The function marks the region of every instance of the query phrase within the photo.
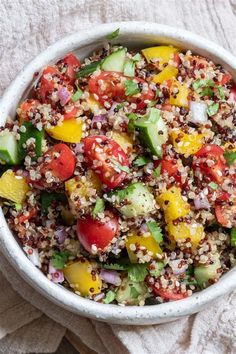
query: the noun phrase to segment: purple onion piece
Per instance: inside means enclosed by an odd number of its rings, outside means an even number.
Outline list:
[[[64,228],[60,227],[62,228],[58,228],[55,232],[55,237],[57,240],[59,244],[63,244],[66,238],[67,234]]]
[[[64,280],[64,275],[62,271],[62,270],[55,269],[53,266],[51,261],[50,260],[48,272],[51,276],[51,281],[55,283],[62,283]]]
[[[101,122],[105,122],[107,118],[107,116],[105,113],[104,115],[100,114],[102,115],[97,115],[93,116],[91,123],[93,124],[96,123]]]
[[[105,297],[105,293],[102,293],[95,295],[93,299],[93,300],[97,302],[101,300]]]
[[[209,202],[207,198],[204,194],[205,193],[201,193],[196,197],[194,199],[194,205],[196,210],[205,209],[209,209],[210,207],[210,206]]]
[[[184,264],[180,267],[179,266],[180,263],[183,262],[182,260],[179,259],[175,260],[169,261],[169,264],[172,269],[174,275],[178,275],[182,274],[187,270],[188,266],[186,263]]]
[[[74,149],[74,153],[77,154],[82,154],[84,151],[84,144],[82,143],[77,143],[75,148]]]
[[[110,284],[112,284],[118,286],[121,284],[121,279],[118,272],[111,270],[102,269],[100,274],[101,278],[101,279]]]
[[[70,100],[71,96],[71,94],[67,89],[66,87],[63,87],[58,90],[58,95],[60,102],[62,106],[66,105]]]

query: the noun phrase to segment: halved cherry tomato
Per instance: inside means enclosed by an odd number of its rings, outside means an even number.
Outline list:
[[[78,60],[76,56],[71,53],[67,55],[64,58],[58,62],[57,65],[60,71],[67,77],[68,77],[70,85],[71,84],[73,84],[76,78],[76,73],[81,65],[80,61]]]
[[[60,143],[55,145],[46,152],[43,156],[44,157],[44,161],[40,169],[41,174],[44,176],[46,172],[50,171],[54,177],[57,177],[61,182],[66,180],[68,179],[73,175],[75,167],[76,159],[74,154],[71,150],[66,144]]]
[[[28,221],[33,218],[37,215],[37,209],[33,208],[35,209],[30,209],[32,210],[28,211],[28,215],[25,215],[23,214],[18,217],[18,220],[20,224],[26,222],[24,221]]]
[[[124,170],[128,170],[129,162],[127,155],[117,142],[104,136],[89,136],[83,140],[84,142],[84,151],[87,158],[88,162],[91,167],[98,175],[101,181],[110,189],[112,189],[119,186],[127,176],[127,172]]]
[[[236,86],[233,86],[230,90],[229,101],[234,102],[236,102]]]
[[[224,150],[220,147],[216,145],[212,144],[213,145],[206,145],[201,148],[195,155],[196,159],[193,160],[193,169],[195,170],[199,168],[202,174],[202,178],[206,177],[220,185],[224,182],[225,172],[227,168],[226,161],[224,157]]]
[[[38,100],[32,99],[27,99],[26,101],[22,102],[20,106],[19,107],[19,119],[21,124],[25,121],[29,121],[30,119],[30,113],[37,109],[37,108],[40,103]]]
[[[182,293],[180,292],[176,289],[169,289],[157,288],[156,289],[155,284],[152,288],[155,295],[161,297],[166,300],[170,300],[174,301],[177,300],[181,300],[187,297],[188,297],[187,293]]]
[[[166,174],[170,177],[174,177],[176,185],[183,187],[186,185],[186,181],[182,181],[181,176],[178,169],[177,160],[171,158],[165,157],[161,160],[158,160],[154,162],[154,166],[155,168],[159,166],[160,163],[161,165],[161,174],[167,173]]]
[[[92,76],[89,81],[89,91],[92,93],[97,95],[100,103],[104,105],[105,102],[112,104],[113,101],[119,102],[125,99],[129,102],[137,104],[136,110],[141,110],[147,106],[146,100],[152,100],[154,97],[154,92],[148,87],[147,91],[143,92],[142,90],[140,94],[129,96],[125,96],[125,81],[131,79],[118,72],[109,72],[103,71],[100,75],[96,76]],[[143,79],[135,77],[133,80],[136,80],[138,84],[147,83]]]
[[[227,192],[223,192],[217,199],[215,203],[215,212],[217,220],[222,226],[229,228],[236,227],[236,198],[230,198],[230,196]]]
[[[89,253],[93,253],[92,250],[92,245],[94,245],[100,250],[104,250],[110,243],[117,233],[119,228],[118,219],[113,213],[109,212],[105,212],[106,221],[102,222],[97,219],[93,219],[90,215],[82,219],[78,219],[77,224],[77,235],[79,240],[83,246]]]
[[[174,53],[174,57],[173,60],[177,65],[178,67],[181,62],[180,58],[178,53]]]
[[[229,83],[232,79],[232,75],[229,73],[224,73],[221,80],[218,84],[221,85],[225,85]]]
[[[55,89],[57,90],[59,85],[60,85],[62,79],[62,75],[58,69],[53,66],[49,66],[44,69],[40,80],[36,89],[37,94],[39,98],[40,99],[41,99],[43,103],[51,103],[51,99],[50,96]]]

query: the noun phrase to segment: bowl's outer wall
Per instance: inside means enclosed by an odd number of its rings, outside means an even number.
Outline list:
[[[35,80],[34,73],[40,72],[43,67],[49,63],[54,62],[68,52],[74,52],[82,59],[89,55],[93,50],[99,48],[105,41],[106,35],[120,27],[120,34],[116,42],[129,47],[142,48],[159,44],[170,44],[185,49],[189,49],[197,53],[208,57],[217,63],[221,64],[230,71],[236,80],[236,59],[228,52],[221,47],[205,39],[186,31],[162,25],[140,22],[124,22],[101,25],[89,31],[84,31],[67,37],[49,47],[26,66],[8,88],[0,101],[0,125],[4,125],[8,116],[14,117],[16,109],[20,101],[24,99],[30,91]],[[184,300],[152,306],[136,307],[125,307],[101,304],[82,298],[61,286],[56,285],[49,281],[28,259],[9,229],[1,210],[0,211],[0,246],[4,254],[19,274],[34,288],[56,304],[74,313],[99,320],[112,323],[137,325],[154,324],[172,321],[176,319],[199,311],[219,297],[235,289],[236,285],[236,269],[233,269],[222,277],[218,283]]]

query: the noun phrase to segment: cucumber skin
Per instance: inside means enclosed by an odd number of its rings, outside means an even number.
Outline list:
[[[40,131],[36,128],[33,126],[31,122],[24,122],[23,124],[26,128],[26,132],[22,133],[20,133],[20,139],[18,143],[18,151],[19,157],[21,161],[26,157],[27,153],[27,151],[23,146],[29,138],[35,138],[35,152],[36,156],[31,160],[35,160],[42,155],[42,143],[44,136],[44,130]]]
[[[139,138],[142,144],[144,145],[150,150],[151,154],[155,155],[159,157],[162,157],[162,150],[161,146],[155,146],[152,142],[149,131],[150,128],[153,134],[153,129],[150,125],[150,127],[139,127],[135,126],[138,128],[139,136]]]
[[[125,60],[126,51],[123,47],[123,49],[120,49],[115,52],[114,52],[104,59],[103,64],[102,62],[101,68],[102,70],[107,71],[123,72]]]
[[[116,195],[118,200],[118,205],[122,200],[126,200],[129,204],[121,206],[117,206],[118,211],[126,217],[129,218],[148,215],[151,212],[155,210],[155,201],[154,197],[146,186],[138,182],[130,185],[125,189],[121,190],[122,194],[122,197],[119,197],[120,192],[119,190],[112,193],[111,195]]]

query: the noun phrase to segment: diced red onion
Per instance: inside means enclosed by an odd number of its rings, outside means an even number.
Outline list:
[[[75,148],[74,149],[75,154],[79,154],[83,153],[84,149],[84,144],[82,143],[77,143]]]
[[[55,232],[55,237],[57,240],[59,244],[63,244],[65,240],[67,234],[64,228],[60,227],[62,228],[58,228]]]
[[[183,260],[178,259],[176,260],[169,261],[169,264],[172,269],[174,275],[179,275],[183,273],[187,270],[188,266],[188,264],[184,263]],[[180,263],[183,263],[180,268],[179,267]]]
[[[58,90],[58,95],[60,102],[62,106],[66,105],[70,100],[71,96],[71,94],[67,89],[66,87],[63,87]]]
[[[41,261],[40,263],[39,257],[38,250],[28,246],[24,246],[23,249],[27,255],[27,256],[32,263],[36,266],[40,268],[41,266]]]
[[[107,115],[103,114],[105,115],[100,114],[102,115],[97,115],[93,116],[92,120],[92,124],[100,122],[105,122],[107,118]]]
[[[105,294],[104,293],[100,293],[100,294],[95,295],[93,299],[93,300],[97,302],[101,300],[105,297]]]
[[[140,228],[140,229],[143,233],[147,233],[149,231],[148,228],[147,224],[145,223],[143,223]]]
[[[64,280],[64,275],[62,271],[63,270],[59,270],[55,268],[54,268],[50,260],[48,272],[51,276],[51,281],[55,283],[62,283]]]
[[[195,199],[194,197],[194,205],[196,210],[205,209],[209,209],[210,207],[210,205],[208,200],[205,194],[204,193],[200,193]]]
[[[118,272],[111,270],[102,269],[100,274],[101,278],[101,279],[110,284],[112,284],[118,286],[121,284],[121,279]]]
[[[190,117],[191,122],[198,124],[204,124],[206,123],[208,119],[207,112],[207,105],[203,102],[190,101],[190,110],[192,114],[191,115],[191,119]]]
[[[116,107],[118,104],[117,102],[113,102],[113,103],[111,107],[108,112],[108,117],[110,117],[114,115],[114,111]]]

